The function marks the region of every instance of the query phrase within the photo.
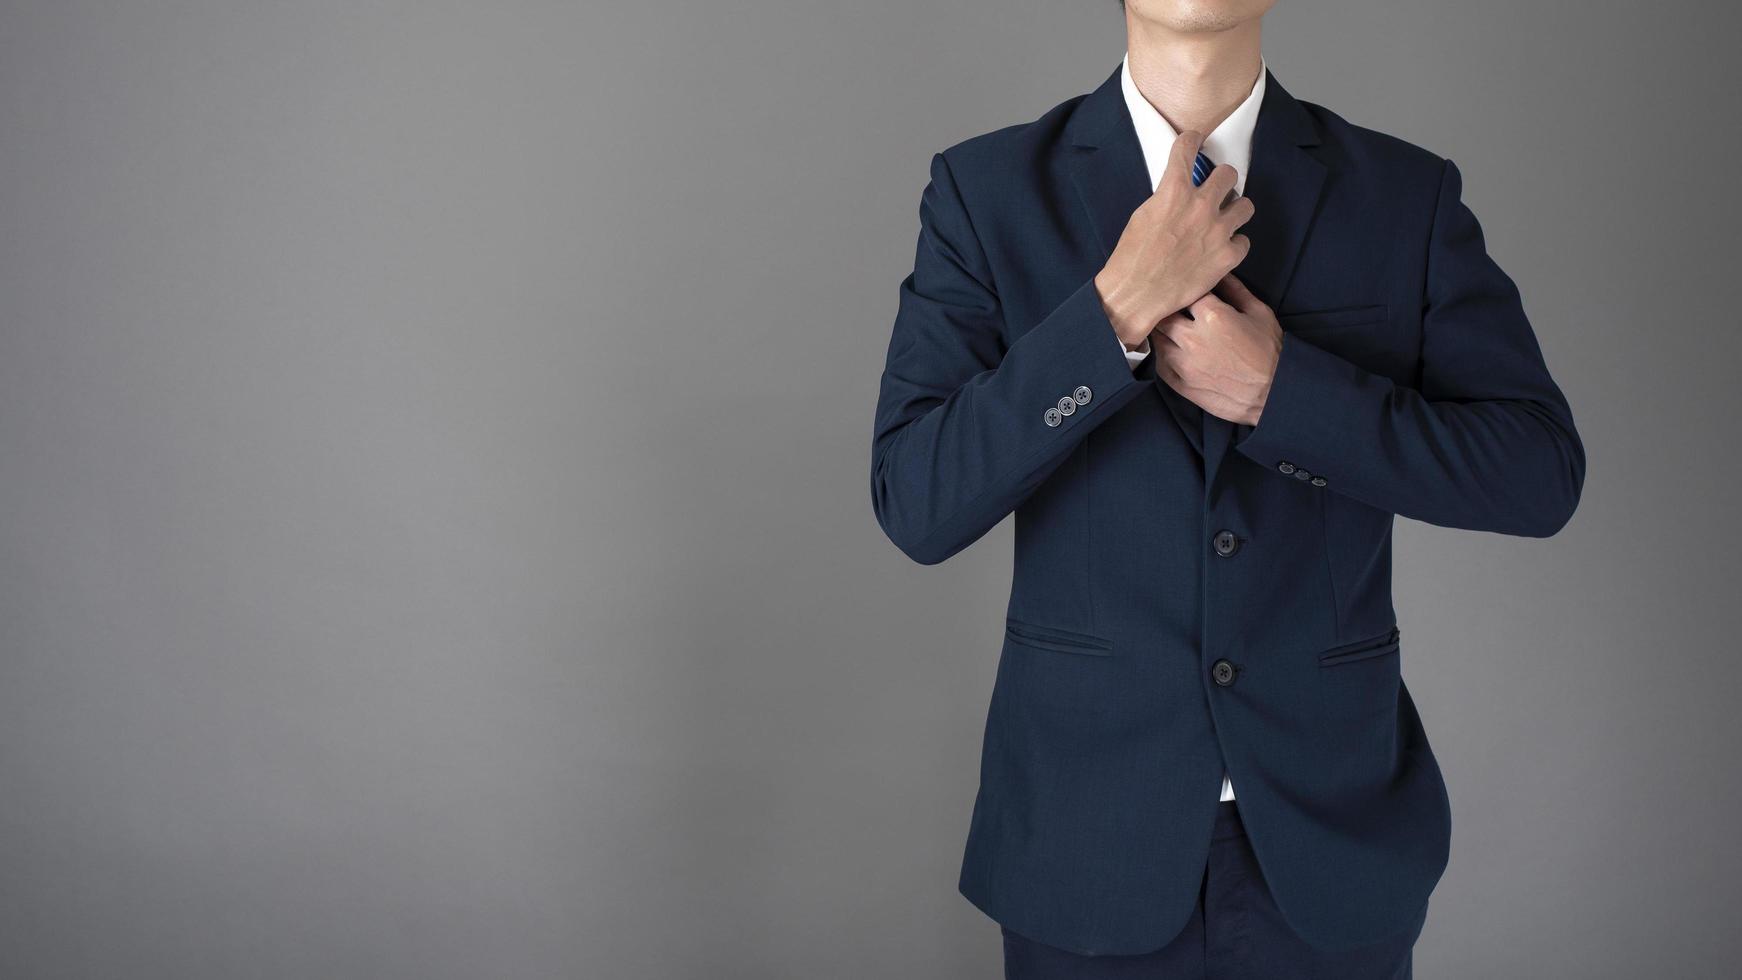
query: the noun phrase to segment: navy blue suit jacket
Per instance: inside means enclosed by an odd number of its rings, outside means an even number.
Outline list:
[[[1584,482],[1584,452],[1566,401],[1548,371],[1512,280],[1489,257],[1452,162],[1293,98],[1271,75],[1259,114],[1248,183],[1251,250],[1235,273],[1277,313],[1285,332],[1274,382],[1256,427],[1205,414],[1156,378],[1151,361],[1131,369],[1091,281],[1151,186],[1115,70],[1095,92],[1066,101],[1034,121],[971,138],[932,156],[913,272],[903,283],[876,411],[870,487],[877,517],[888,538],[918,563],[942,562],[1015,513],[1014,575],[960,882],[961,893],[1000,923],[1035,940],[1083,953],[1134,953],[1164,946],[1194,908],[1225,766],[1266,881],[1295,931],[1328,950],[1384,938],[1420,914],[1448,859],[1449,811],[1444,783],[1400,671],[1400,635],[1389,589],[1393,514],[1441,526],[1532,536],[1552,536],[1573,514]],[[1062,397],[1078,404],[1049,425]]]

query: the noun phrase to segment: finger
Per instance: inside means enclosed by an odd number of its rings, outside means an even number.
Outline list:
[[[1167,346],[1176,348],[1180,346],[1173,334],[1177,331],[1185,328],[1193,321],[1182,312],[1175,312],[1162,319],[1152,331],[1151,338],[1157,338]]]
[[[1249,197],[1236,197],[1222,208],[1221,215],[1230,231],[1243,225],[1255,215],[1255,206]]]
[[[1232,310],[1231,306],[1213,292],[1208,292],[1188,306],[1195,319],[1202,319],[1209,314],[1227,312]]]
[[[1228,273],[1217,285],[1217,291],[1230,305],[1244,313],[1254,312],[1265,305],[1232,273]]]
[[[1233,194],[1237,181],[1237,171],[1232,166],[1225,164],[1217,164],[1211,171],[1200,186],[1201,192],[1208,195],[1210,199],[1218,202],[1218,207],[1224,205]]]
[[[1238,266],[1250,252],[1250,240],[1245,234],[1235,233],[1229,240],[1237,257],[1234,266]]]
[[[1194,162],[1205,135],[1195,130],[1187,130],[1178,134],[1171,147],[1168,163],[1164,172],[1163,181],[1171,180],[1184,183],[1189,187]]]

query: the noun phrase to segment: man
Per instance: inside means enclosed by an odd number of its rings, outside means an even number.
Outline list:
[[[1260,21],[1273,0],[1129,0],[1127,58],[1098,88],[1031,121],[967,140],[932,157],[913,274],[904,280],[877,406],[870,486],[880,526],[907,555],[927,565],[945,560],[1015,513],[1015,570],[959,889],[1003,927],[1008,977],[1403,977],[1448,853],[1449,809],[1443,781],[1400,671],[1401,638],[1389,590],[1393,515],[1445,526],[1546,538],[1570,520],[1583,486],[1585,456],[1566,401],[1547,370],[1514,284],[1490,258],[1453,163],[1289,96],[1261,60]]]

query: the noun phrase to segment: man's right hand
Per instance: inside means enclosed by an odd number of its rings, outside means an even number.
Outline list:
[[[1158,322],[1204,296],[1246,256],[1249,240],[1235,231],[1254,215],[1252,201],[1241,196],[1222,206],[1237,183],[1234,167],[1217,164],[1201,185],[1193,187],[1190,174],[1204,136],[1190,130],[1180,133],[1173,143],[1166,169],[1152,196],[1133,212],[1111,256],[1094,280],[1102,305],[1120,340],[1129,348],[1138,348]]]

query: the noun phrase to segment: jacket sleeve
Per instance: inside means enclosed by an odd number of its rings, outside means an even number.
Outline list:
[[[1234,448],[1270,469],[1285,461],[1325,478],[1325,487],[1387,512],[1437,525],[1537,537],[1552,536],[1568,522],[1580,498],[1585,470],[1585,455],[1566,400],[1548,372],[1514,283],[1487,254],[1478,220],[1461,201],[1461,177],[1454,163],[1445,161],[1427,257],[1419,390],[1400,385],[1287,333],[1271,389],[1258,421]]]
[[[1149,385],[1135,375],[1090,276],[1046,315],[1007,343],[1002,309],[991,272],[944,156],[934,153],[919,208],[920,228],[913,272],[903,280],[876,409],[870,476],[873,507],[882,529],[905,554],[923,564],[937,564],[973,543],[1018,506],[1093,428]],[[1048,425],[1048,409],[1059,410],[1062,400],[1073,404]]]

